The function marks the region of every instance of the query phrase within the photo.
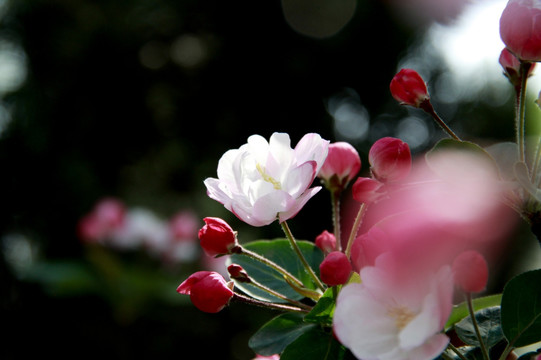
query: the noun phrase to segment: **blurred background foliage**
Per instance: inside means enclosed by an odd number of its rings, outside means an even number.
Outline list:
[[[122,252],[83,243],[77,237],[77,223],[102,197],[116,197],[131,207],[146,207],[164,219],[185,208],[199,216],[219,216],[229,221],[243,241],[282,236],[279,225],[250,229],[206,196],[203,179],[216,176],[217,161],[227,149],[240,147],[252,133],[268,137],[275,131],[290,133],[293,145],[307,132],[317,132],[331,141],[347,140],[357,147],[365,163],[371,142],[382,136],[398,136],[409,142],[416,153],[426,150],[443,134],[422,114],[395,104],[387,85],[402,64],[414,65],[433,89],[445,89],[451,75],[441,55],[423,40],[431,25],[445,26],[455,20],[467,1],[427,0],[411,1],[411,10],[401,7],[409,1],[360,0],[204,1],[186,0],[4,0],[0,2],[0,164],[1,308],[1,325],[7,333],[0,342],[0,358],[11,359],[47,354],[60,358],[93,358],[104,354],[126,359],[138,356],[192,358],[248,359],[255,356],[247,346],[248,337],[274,313],[237,304],[215,315],[201,313],[174,290],[190,273],[203,268],[198,259],[169,268],[138,250]],[[437,110],[462,137],[487,142],[513,139],[511,87],[485,84],[473,93],[461,97],[442,90],[432,95]],[[297,237],[310,240],[331,225],[329,199],[323,191],[290,224]],[[451,90],[462,94],[471,83]],[[32,277],[23,270],[32,268]]]

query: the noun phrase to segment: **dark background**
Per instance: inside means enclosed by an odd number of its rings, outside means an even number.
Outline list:
[[[289,132],[294,145],[305,133],[315,132],[332,141],[343,140],[334,132],[333,121],[325,102],[333,96],[353,91],[372,118],[389,119],[387,124],[369,136],[352,141],[366,163],[366,154],[375,136],[392,136],[393,120],[412,112],[398,105],[391,97],[387,88],[401,58],[410,51],[431,21],[447,21],[453,14],[445,14],[436,19],[408,20],[389,3],[375,0],[335,1],[334,6],[355,7],[352,17],[338,33],[328,36],[300,33],[286,20],[281,1],[111,0],[6,1],[0,36],[19,47],[27,74],[22,85],[4,94],[1,102],[11,115],[0,136],[0,236],[18,235],[28,240],[38,260],[62,265],[54,269],[62,274],[83,262],[85,267],[99,249],[90,249],[77,239],[76,223],[102,196],[115,196],[130,206],[145,206],[165,217],[182,208],[190,208],[201,216],[220,216],[229,221],[246,240],[282,235],[278,224],[256,230],[248,228],[205,195],[203,179],[216,176],[217,161],[227,149],[240,147],[252,133],[268,138],[274,131]],[[7,334],[0,339],[0,359],[19,359],[47,354],[59,358],[91,358],[104,355],[119,358],[150,356],[154,358],[249,359],[254,356],[246,343],[251,334],[275,313],[235,304],[216,315],[201,313],[174,290],[197,265],[190,264],[163,275],[171,280],[171,299],[164,301],[151,293],[135,304],[124,303],[131,294],[116,299],[117,282],[97,290],[71,284],[64,293],[43,279],[55,279],[57,275],[42,274],[37,279],[21,276],[5,257],[0,257],[1,304],[0,325]],[[447,120],[464,138],[513,139],[511,99],[497,108],[475,98],[450,112]],[[316,196],[290,224],[298,237],[310,239],[331,226],[327,194]],[[115,261],[148,270],[153,276],[160,277],[159,265],[137,254],[111,254]],[[316,13],[310,29],[321,30],[324,25],[317,16],[332,12],[330,2],[321,0],[311,7],[304,7],[298,14]],[[431,69],[417,69],[431,74],[430,86],[444,70],[435,54],[424,54],[433,58]],[[431,139],[415,151],[423,151],[443,135],[428,121]],[[190,60],[199,43],[204,45],[203,57]]]

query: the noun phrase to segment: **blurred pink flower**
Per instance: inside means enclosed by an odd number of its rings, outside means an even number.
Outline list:
[[[108,240],[123,226],[125,219],[125,214],[126,210],[124,204],[119,200],[112,198],[103,198],[97,202],[91,212],[83,217],[78,224],[78,232],[79,236],[82,240],[91,242]]]
[[[541,61],[541,0],[510,0],[502,13],[500,20],[500,35],[504,43],[511,53],[521,60],[534,62]]]
[[[199,229],[200,223],[200,219],[193,211],[189,210],[182,210],[174,215],[169,221],[169,225],[170,231],[172,238],[178,241],[195,241],[197,238],[197,234]]]
[[[295,216],[310,198],[316,194],[322,187],[309,188],[327,157],[329,141],[323,139],[317,134],[307,134],[299,142],[293,150],[290,146],[290,138],[288,134],[282,133],[273,133],[268,143],[263,137],[254,134],[248,138],[248,143],[243,145],[238,149],[229,150],[223,155],[218,164],[218,178],[208,178],[204,181],[209,197],[223,204],[225,208],[231,211],[240,219],[253,226],[262,226],[267,225],[278,219],[282,222]]]
[[[268,356],[256,355],[256,357],[251,360],[280,360],[280,355],[278,354]]]
[[[441,332],[452,310],[453,280],[450,268],[446,265],[434,273],[417,276],[411,276],[408,271],[398,264],[394,264],[391,256],[383,255],[378,258],[375,266],[364,267],[360,274],[362,283],[352,283],[343,287],[338,297],[333,321],[334,333],[341,343],[348,348],[357,358],[376,360],[431,360],[443,352],[450,339]]]

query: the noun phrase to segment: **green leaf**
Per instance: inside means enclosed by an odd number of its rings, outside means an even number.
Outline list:
[[[501,307],[501,320],[503,333],[512,346],[519,347],[529,345],[537,342],[541,340],[541,269],[524,272],[516,276],[509,281],[506,285],[503,292]]]
[[[350,352],[335,339],[331,332],[326,332],[316,327],[314,327],[302,335],[287,347],[281,355],[280,360],[354,360],[355,358]]]
[[[261,327],[250,339],[248,345],[254,352],[260,355],[268,356],[280,353],[292,342],[296,340],[302,334],[316,326],[315,324],[305,323],[302,314],[294,313],[285,313],[274,318]]]
[[[274,240],[264,240],[254,241],[244,245],[243,247],[267,258],[271,260],[299,279],[308,289],[316,289],[309,275],[305,270],[301,262],[296,255],[287,239],[276,239]],[[228,265],[233,263],[241,265],[248,274],[248,275],[261,284],[274,290],[290,299],[297,300],[304,298],[304,296],[295,291],[284,279],[280,273],[258,261],[241,254],[232,254],[227,261]],[[297,241],[299,247],[307,261],[318,276],[319,274],[319,266],[324,256],[320,249],[315,246],[313,242],[303,241]],[[284,302],[284,301],[248,283],[244,283],[236,282],[235,285],[241,290],[247,294],[263,301]]]
[[[332,326],[333,316],[334,311],[335,307],[335,301],[332,288],[328,288],[323,295],[319,300],[310,313],[305,316],[305,321],[310,322],[318,323],[327,326]]]
[[[489,153],[475,143],[464,141],[460,141],[452,139],[443,139],[438,142],[431,150],[426,153],[425,157],[427,164],[432,171],[439,176],[444,179],[451,177],[470,176],[471,167],[474,166],[477,168],[481,167],[488,173],[492,173],[496,179],[500,177],[498,166],[496,162]],[[451,153],[456,154],[461,154],[465,155],[464,159],[460,158],[449,161],[444,158],[442,162],[440,154]],[[468,160],[465,167],[459,162],[464,160]]]
[[[475,312],[475,316],[484,345],[489,348],[495,345],[503,339],[503,335],[500,324],[500,306],[494,306]],[[465,344],[476,346],[480,346],[480,344],[475,331],[471,317],[468,316],[455,325],[455,329],[458,336]]]
[[[518,159],[518,153],[517,144],[513,142],[500,142],[487,147],[485,149],[492,157],[496,162],[499,169],[500,177],[505,180],[513,180],[514,176],[514,166]]]
[[[454,306],[449,318],[445,326],[445,331],[449,330],[455,324],[469,315],[468,307],[466,302],[462,303]],[[473,299],[473,304],[474,312],[488,307],[499,306],[501,302],[502,294],[495,294],[497,295],[492,295]]]

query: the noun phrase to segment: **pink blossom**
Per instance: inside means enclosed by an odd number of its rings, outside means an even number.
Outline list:
[[[402,69],[392,78],[390,85],[390,90],[393,97],[402,104],[418,107],[425,101],[429,99],[428,91],[426,84],[420,75],[415,70],[409,69]]]
[[[328,155],[324,163],[319,172],[318,177],[322,179],[326,186],[331,191],[336,191],[341,192],[356,175],[360,171],[361,165],[361,160],[359,155],[355,148],[350,144],[346,142],[338,142],[329,144]]]
[[[181,294],[189,295],[192,302],[199,310],[210,313],[216,313],[220,311],[228,304],[234,293],[221,275],[215,272],[207,271],[200,271],[191,275],[177,288],[177,292]]]
[[[180,241],[191,241],[197,238],[197,235],[199,227],[199,219],[193,211],[187,210],[182,210],[174,215],[169,221],[170,232],[173,239]]]
[[[110,238],[122,227],[125,220],[125,205],[120,201],[113,198],[104,198],[96,203],[92,211],[81,219],[78,225],[79,236],[86,241],[102,241]]]
[[[256,357],[251,360],[280,360],[280,355],[278,354],[268,356],[256,355]]]
[[[310,187],[325,160],[328,150],[329,141],[323,139],[317,134],[307,134],[299,142],[293,150],[290,146],[290,138],[288,134],[282,133],[274,133],[268,142],[262,137],[258,135],[253,135],[248,138],[248,143],[237,149],[229,150],[223,155],[218,164],[218,178],[208,178],[204,181],[209,197],[223,204],[225,208],[231,211],[240,219],[253,226],[262,226],[267,225],[278,219],[282,222],[295,216],[311,197],[319,191],[322,187]]]
[[[395,267],[391,257],[383,255],[376,262],[375,266],[364,267],[360,274],[362,283],[351,283],[343,287],[338,296],[333,321],[334,333],[341,343],[348,348],[358,359],[385,360],[431,360],[443,352],[449,342],[449,338],[441,332],[450,314],[452,307],[453,281],[450,268],[446,266],[433,273],[412,277],[401,266]]]
[[[500,19],[500,35],[507,48],[520,60],[535,62],[541,61],[541,0],[510,0],[503,12]]]
[[[322,281],[329,286],[333,286],[345,284],[348,280],[352,270],[351,264],[347,256],[343,253],[339,251],[333,251],[326,256],[320,265],[320,276]]]

